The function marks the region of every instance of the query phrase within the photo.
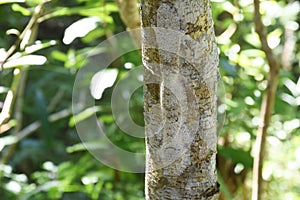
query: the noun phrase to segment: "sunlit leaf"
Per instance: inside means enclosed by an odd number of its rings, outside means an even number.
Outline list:
[[[300,77],[297,84],[295,83],[291,80],[287,78],[286,80],[285,78],[284,85],[287,87],[294,97],[296,97],[300,96]]]
[[[300,5],[299,1],[292,1],[284,7],[280,13],[281,14],[280,19],[281,23],[286,26],[289,26],[290,23],[297,20],[297,16],[299,15],[300,11]]]
[[[51,18],[63,16],[73,15],[77,14],[83,16],[89,17],[93,17],[97,16],[99,17],[106,22],[111,22],[113,21],[111,17],[108,15],[112,12],[115,12],[119,10],[115,4],[107,3],[103,6],[96,6],[90,7],[92,6],[86,7],[88,6],[82,7],[74,7],[70,8],[66,7],[59,7],[57,8],[53,11],[48,14],[47,14],[40,18],[40,21],[44,21]]]
[[[92,96],[96,99],[101,99],[103,93],[105,89],[111,87],[114,83],[116,79],[118,74],[118,70],[116,69],[105,69],[95,74],[92,79],[90,87],[91,92]]]
[[[258,49],[249,49],[241,51],[241,55],[242,54],[248,57],[264,57],[265,54],[262,50]]]
[[[276,47],[280,44],[280,38],[282,34],[282,30],[280,29],[275,29],[275,30],[268,34],[267,39],[268,44],[270,48],[274,49]]]
[[[261,2],[261,7],[264,12],[265,12],[264,15],[265,16],[272,19],[273,17],[274,19],[279,17],[282,12],[282,8],[281,8],[280,4],[279,4],[275,1],[265,1]]]
[[[32,6],[36,6],[42,3],[43,2],[45,2],[45,0],[26,0],[26,4],[29,4],[27,5],[34,7]],[[50,1],[52,0],[48,0],[46,1]]]
[[[247,34],[244,38],[246,41],[247,42],[251,45],[257,48],[260,48],[261,46],[260,40],[258,35],[254,33],[250,33],[252,34]]]
[[[0,86],[0,94],[5,93],[9,90],[9,88],[2,86]]]
[[[98,28],[96,29],[95,29],[89,32],[86,36],[82,38],[82,41],[86,43],[89,43],[100,37],[104,36],[106,32],[107,31],[103,28]]]
[[[12,7],[13,11],[18,12],[19,12],[23,15],[26,16],[30,16],[32,12],[28,9],[23,7],[18,4],[13,4]]]
[[[286,93],[282,93],[280,96],[282,100],[291,105],[294,106],[300,105],[300,95],[298,98],[294,97],[293,96]]]
[[[0,134],[5,132],[16,126],[16,120],[13,119],[11,120],[7,123],[6,124],[2,124],[0,127]]]
[[[118,10],[117,4],[113,3],[106,3],[102,8],[103,11],[110,12],[117,12]]]
[[[292,132],[294,130],[299,128],[300,126],[300,120],[298,119],[292,119],[294,120],[287,121],[286,120],[283,124],[284,131],[285,130],[288,132]],[[298,105],[300,105],[299,103]]]
[[[71,8],[65,7],[62,7],[58,8],[54,11],[49,14],[47,14],[40,18],[41,21],[43,21],[47,20],[51,18],[63,16],[65,16],[79,14],[83,16],[95,16],[94,13],[96,12],[98,13],[100,11],[99,8],[85,8],[81,7]]]
[[[54,50],[51,54],[51,56],[55,59],[60,61],[65,62],[68,58],[66,54],[60,51],[56,50]]]
[[[5,59],[7,55],[7,54],[6,50],[4,48],[0,48],[0,61],[6,60]]]
[[[251,61],[250,61],[249,57],[242,53],[240,53],[238,61],[239,61],[238,63],[241,67],[248,68],[246,67],[251,67],[250,64]]]
[[[53,40],[46,42],[42,42],[38,41],[34,44],[30,46],[27,46],[25,49],[25,53],[27,54],[31,54],[42,49],[48,48],[48,47],[56,45],[58,43],[54,40]]]
[[[75,39],[79,37],[83,37],[96,28],[97,28],[98,23],[102,22],[101,21],[98,17],[90,17],[88,18],[80,19],[68,27],[65,31],[63,41],[65,44],[69,44]]]
[[[2,151],[4,147],[15,143],[17,142],[17,138],[14,136],[6,136],[1,138],[0,139],[0,152]]]
[[[23,3],[26,1],[24,0],[0,0],[0,6],[1,4],[14,3]]]
[[[81,112],[75,116],[72,117],[69,122],[69,126],[71,127],[75,126],[75,123],[79,123],[79,122],[84,120],[91,116],[97,112],[101,110],[102,109],[98,106],[93,106],[95,107],[88,108]]]
[[[87,48],[85,48],[81,50],[68,49],[70,50],[67,53],[67,59],[65,61],[65,67],[68,68],[74,69],[78,69],[84,65],[88,60],[86,59],[89,55],[90,56],[91,49]]]
[[[86,151],[88,148],[89,150],[96,149],[107,149],[109,148],[107,143],[103,140],[96,140],[98,141],[85,142],[73,145],[74,146],[67,147],[67,149],[66,149],[68,153],[72,153],[80,151]]]
[[[46,57],[39,55],[28,55],[19,58],[7,61],[3,66],[4,66],[4,69],[18,67],[18,66],[33,65],[43,65],[47,61]]]
[[[20,35],[20,31],[16,29],[8,29],[6,32],[7,35],[14,35],[19,36]]]

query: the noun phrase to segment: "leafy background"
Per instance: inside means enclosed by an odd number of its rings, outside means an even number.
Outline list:
[[[11,118],[0,128],[0,199],[78,199],[131,200],[144,198],[144,174],[125,173],[107,167],[91,156],[81,143],[74,127],[74,118],[71,114],[72,91],[76,73],[85,63],[89,51],[105,39],[126,29],[119,15],[119,10],[115,1],[107,0],[51,0],[44,5],[42,20],[31,41],[26,44],[28,48],[17,51],[15,59],[0,72],[0,109],[2,109],[8,91],[17,87],[13,84],[19,76],[15,72],[21,71],[23,79],[18,87],[18,92]],[[212,7],[220,56],[220,70],[225,90],[223,99],[219,107],[220,117],[226,112],[224,126],[219,132],[218,169],[223,199],[250,199],[253,158],[253,147],[260,118],[260,107],[266,84],[266,76],[269,70],[265,55],[260,49],[260,41],[254,30],[253,17],[253,2],[248,0],[213,0]],[[300,123],[299,107],[300,103],[300,33],[299,29],[300,17],[300,6],[298,1],[286,0],[261,1],[261,11],[268,34],[268,43],[282,64],[274,111],[267,139],[267,155],[264,163],[263,174],[265,185],[264,199],[300,199],[300,137],[299,133]],[[21,0],[19,1],[0,1],[0,58],[5,57],[7,50],[16,42],[18,33],[23,31],[40,0]],[[126,136],[114,123],[110,105],[110,98],[115,85],[105,90],[101,99],[96,101],[98,108],[97,116],[105,125],[108,137],[119,147],[136,152],[144,152],[144,140]],[[117,59],[110,67],[118,72],[116,83],[132,68],[141,65],[141,56],[137,50]],[[130,114],[138,124],[143,124],[143,104],[142,89],[138,89],[130,100]],[[109,49],[104,49],[103,53],[109,54]],[[20,137],[22,133],[27,133],[26,137]],[[29,131],[34,125],[38,127]]]

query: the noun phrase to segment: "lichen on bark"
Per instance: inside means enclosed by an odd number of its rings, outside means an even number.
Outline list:
[[[216,130],[217,123],[216,104],[217,72],[218,56],[213,27],[210,4],[208,0],[141,0],[142,39],[142,50],[144,69],[144,96],[146,135],[146,198],[152,200],[161,199],[217,199],[219,194],[219,187],[216,174],[216,145],[217,141]]]

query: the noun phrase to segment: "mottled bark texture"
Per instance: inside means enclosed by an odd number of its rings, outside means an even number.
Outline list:
[[[146,131],[146,199],[152,200],[171,199],[185,200],[198,199],[218,199],[219,193],[219,185],[217,181],[216,169],[217,121],[216,102],[218,54],[215,39],[210,4],[209,0],[141,0],[142,39],[142,52],[144,68],[144,99]]]

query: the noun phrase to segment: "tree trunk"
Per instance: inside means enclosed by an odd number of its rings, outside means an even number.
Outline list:
[[[144,68],[144,98],[146,133],[146,199],[176,199],[180,200],[187,199],[218,199],[219,193],[219,186],[217,182],[216,167],[217,123],[216,100],[218,54],[215,39],[210,4],[209,0],[141,0],[142,39],[142,52]]]

